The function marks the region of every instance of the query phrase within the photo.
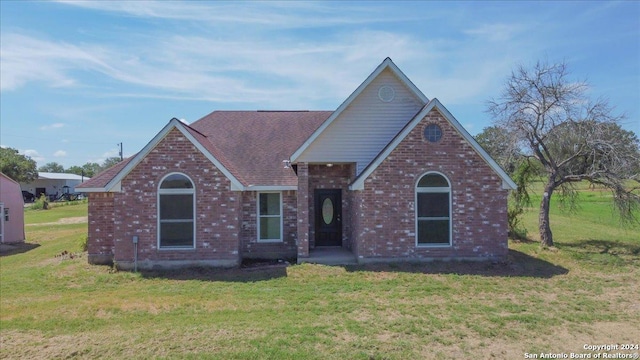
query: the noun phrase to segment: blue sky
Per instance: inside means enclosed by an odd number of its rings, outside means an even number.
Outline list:
[[[42,165],[52,161],[68,166],[101,161],[118,153],[117,143],[123,142],[125,157],[139,151],[173,116],[191,123],[214,110],[296,109],[333,110],[388,56],[429,98],[437,97],[473,135],[492,124],[484,102],[499,95],[503,82],[517,64],[529,65],[540,59],[552,62],[567,60],[575,80],[588,80],[591,97],[607,97],[618,112],[628,115],[622,126],[640,135],[640,1],[582,2],[418,2],[175,2],[161,1],[35,2],[2,0],[0,4],[0,145],[19,149]]]

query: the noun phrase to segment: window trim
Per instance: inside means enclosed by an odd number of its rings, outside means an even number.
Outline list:
[[[451,182],[447,176],[440,172],[436,171],[428,171],[417,178],[414,197],[415,197],[414,207],[415,243],[416,247],[424,248],[427,247],[452,247],[452,226],[453,222],[452,211],[452,195]],[[447,191],[449,195],[449,218],[439,217],[426,217],[419,218],[418,215],[419,208],[418,203],[418,193],[446,193]],[[419,243],[419,237],[418,224],[419,220],[449,220],[449,239],[448,243]],[[448,182],[448,187],[419,187],[418,185],[422,179],[424,177],[431,174],[435,174],[443,177]]]
[[[256,220],[256,236],[257,242],[262,243],[279,243],[283,242],[284,225],[283,206],[283,195],[282,191],[260,191],[256,193]],[[272,193],[279,194],[279,201],[280,209],[279,213],[280,223],[280,237],[277,239],[261,239],[260,234],[260,222],[261,217],[277,217],[274,215],[260,215],[260,195],[263,194],[270,194],[268,193],[274,194]]]
[[[157,249],[161,251],[182,250],[194,250],[196,247],[196,221],[197,217],[196,210],[196,189],[194,181],[186,174],[179,172],[171,172],[162,177],[157,186],[157,199],[156,203],[157,211]],[[193,199],[192,203],[193,207],[193,240],[191,246],[161,246],[161,225],[162,221],[160,213],[160,199],[162,195],[186,195],[191,194]],[[177,174],[186,177],[191,182],[192,188],[188,189],[183,188],[173,189],[161,189],[162,184],[169,176]],[[169,220],[164,223],[181,222],[180,220]]]

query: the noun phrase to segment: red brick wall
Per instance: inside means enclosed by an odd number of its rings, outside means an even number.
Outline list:
[[[355,167],[351,164],[336,164],[330,168],[325,165],[309,165],[309,183],[308,192],[310,201],[309,204],[309,243],[311,248],[315,248],[315,197],[314,193],[316,189],[342,189],[342,224],[343,246],[351,249],[351,197],[349,193],[348,187],[355,177]]]
[[[251,191],[242,193],[242,225],[240,233],[240,249],[242,258],[257,258],[261,259],[286,258],[295,258],[297,254],[297,246],[296,242],[297,234],[297,191],[285,191],[281,192],[283,203],[283,242],[258,242],[257,237],[257,192]]]
[[[239,261],[238,234],[240,225],[241,201],[242,193],[230,191],[230,181],[189,141],[175,128],[122,180],[122,192],[115,194],[115,221],[114,225],[115,261],[120,264],[132,264],[134,255],[132,239],[134,235],[139,236],[138,253],[139,266],[152,266],[163,262],[168,263],[173,260],[191,262],[195,264],[216,261],[225,261],[231,263]],[[196,196],[196,249],[182,250],[171,250],[157,249],[157,191],[159,183],[163,177],[172,172],[184,173],[191,178],[194,183]]]
[[[92,264],[109,264],[113,262],[114,240],[114,198],[113,193],[89,193],[88,216],[88,239],[87,243],[88,257],[88,262]]]
[[[354,195],[354,211],[358,217],[353,221],[354,233],[358,239],[356,252],[359,258],[383,258],[404,257],[408,258],[451,257],[501,257],[507,255],[507,219],[506,212],[508,192],[501,187],[502,180],[451,125],[443,118],[437,110],[433,110],[419,123],[370,176],[365,182],[365,189]],[[415,233],[415,186],[420,177],[428,171],[436,171],[445,175],[452,184],[452,247],[417,247]],[[431,123],[437,123],[443,131],[443,138],[438,143],[430,143],[423,138],[424,128]]]

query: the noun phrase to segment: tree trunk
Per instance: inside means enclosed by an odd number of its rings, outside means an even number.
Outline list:
[[[549,180],[545,186],[545,187],[540,206],[539,219],[539,232],[541,240],[541,245],[545,247],[551,247],[554,245],[553,241],[552,232],[550,226],[549,216],[550,206],[550,202],[551,196],[554,190],[553,180]]]

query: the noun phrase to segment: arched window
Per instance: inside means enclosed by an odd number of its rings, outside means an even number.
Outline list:
[[[431,172],[422,176],[418,182],[416,189],[416,243],[418,246],[439,245],[451,245],[451,188],[449,182],[446,177],[439,173]]]
[[[172,173],[162,178],[158,191],[158,246],[160,249],[189,248],[195,248],[195,193],[193,183],[190,178],[183,174],[179,173]]]

